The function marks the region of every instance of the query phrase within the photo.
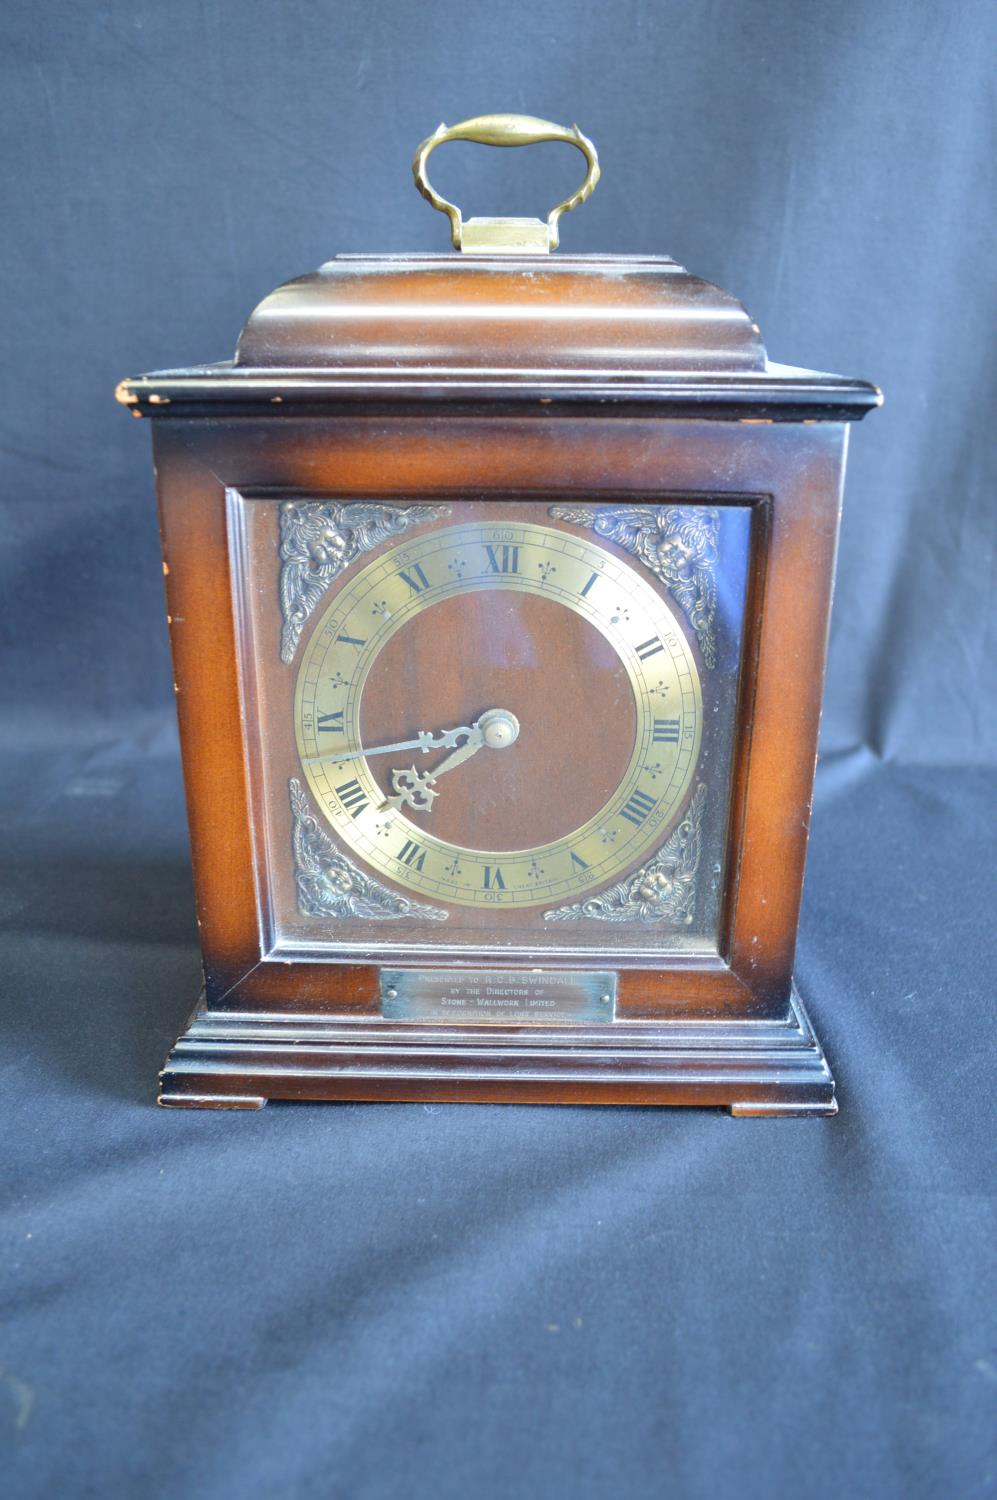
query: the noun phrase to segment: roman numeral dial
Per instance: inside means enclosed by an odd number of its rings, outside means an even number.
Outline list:
[[[296,754],[315,812],[350,857],[383,881],[445,908],[494,914],[496,921],[541,920],[544,909],[597,892],[639,865],[669,835],[689,798],[700,754],[703,719],[701,674],[695,639],[663,586],[625,554],[576,527],[517,519],[525,507],[466,504],[453,507],[458,518],[374,549],[369,560],[347,568],[310,625],[293,671]]]

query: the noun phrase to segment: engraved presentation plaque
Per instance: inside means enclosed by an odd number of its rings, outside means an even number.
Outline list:
[[[388,969],[382,970],[382,1016],[390,1020],[499,1024],[571,1024],[612,1022],[615,1016],[617,975],[607,972],[582,972],[542,970],[414,970]]]

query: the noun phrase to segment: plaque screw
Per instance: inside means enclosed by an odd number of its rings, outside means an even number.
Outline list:
[[[386,992],[386,997],[390,1000],[397,998],[398,991],[393,987],[389,987]]]
[[[601,1003],[607,1004],[611,1002],[611,997],[609,993],[603,993],[600,997]]]

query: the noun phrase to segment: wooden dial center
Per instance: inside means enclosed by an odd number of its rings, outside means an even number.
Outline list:
[[[549,598],[497,589],[459,595],[428,606],[390,639],[370,670],[363,694],[360,716],[362,743],[374,745],[413,737],[420,729],[435,730],[474,722],[497,703],[518,722],[518,734],[500,756],[483,751],[441,778],[431,813],[412,816],[437,837],[463,846],[505,851],[526,848],[563,837],[597,813],[624,777],[634,746],[637,718],[632,689],[620,657],[601,633],[580,615]],[[443,761],[449,752],[439,749],[423,756],[418,750],[370,760],[371,770],[388,796],[392,769],[414,766],[425,774]]]

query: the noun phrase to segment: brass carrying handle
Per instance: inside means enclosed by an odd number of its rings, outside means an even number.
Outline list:
[[[447,215],[451,226],[451,237],[454,248],[461,249],[464,224],[460,209],[435,191],[426,175],[426,165],[431,152],[448,141],[461,140],[499,147],[515,147],[550,141],[561,142],[575,146],[585,157],[588,168],[586,178],[579,189],[551,210],[547,218],[547,242],[550,249],[557,248],[559,241],[558,222],[561,215],[584,203],[592,194],[600,178],[600,168],[594,144],[575,125],[570,128],[530,116],[509,114],[481,115],[448,128],[444,122],[418,147],[412,165],[416,188],[433,208]]]

